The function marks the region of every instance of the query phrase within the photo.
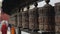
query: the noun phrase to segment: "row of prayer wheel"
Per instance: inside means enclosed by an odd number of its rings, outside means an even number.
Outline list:
[[[37,30],[50,31],[54,31],[55,29],[55,20],[54,22],[55,18],[54,20],[55,15],[54,17],[55,13],[54,15],[54,9],[50,4],[46,4],[44,7],[38,8],[37,9],[37,4],[36,2],[35,6],[36,7],[30,10],[29,11],[29,7],[27,11],[21,11],[19,17],[20,21],[19,19],[19,25],[20,23],[19,27],[21,27],[25,29]]]
[[[57,30],[56,25],[58,21],[59,24],[60,21],[59,20],[60,16],[58,19],[57,16],[59,15],[57,15],[59,12],[58,13],[59,9],[58,9],[60,6],[59,4],[55,6],[54,7],[49,4],[49,0],[46,0],[46,4],[42,7],[39,7],[38,9],[37,5],[39,4],[35,3],[35,8],[31,9],[30,10],[28,6],[27,9],[29,10],[23,11],[24,10],[20,11],[19,16],[19,24],[18,22],[19,27],[26,29],[36,30],[45,31],[49,31],[54,32],[58,30],[59,28]],[[56,9],[55,10],[55,8],[56,8]]]

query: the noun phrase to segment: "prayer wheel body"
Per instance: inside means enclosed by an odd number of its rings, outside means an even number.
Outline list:
[[[47,18],[46,17],[47,21],[46,23],[45,21],[45,26],[43,27],[46,27],[44,30],[52,32],[56,31],[55,30],[55,17],[54,6],[53,8],[50,4],[46,4],[43,8],[43,11],[45,15]]]
[[[55,27],[54,23],[55,25],[54,19],[55,21],[54,16],[54,12],[53,7],[49,4],[47,4],[43,7],[39,8],[39,12],[38,10],[39,15],[38,19],[39,25],[39,29],[45,31],[54,31],[55,28],[54,25]]]
[[[24,11],[23,13],[22,11],[22,27],[26,29],[27,28],[28,30],[29,26],[29,18],[28,11]]]
[[[56,32],[60,32],[60,3],[56,3],[55,6],[55,21],[56,25],[55,28]]]
[[[34,30],[38,30],[38,26],[39,28],[38,24],[39,26],[38,19],[38,8],[34,8],[33,10],[29,11],[29,29]]]

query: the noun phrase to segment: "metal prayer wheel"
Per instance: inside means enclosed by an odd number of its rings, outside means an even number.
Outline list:
[[[29,28],[29,16],[28,11],[24,11],[23,13],[22,11],[22,28],[26,28],[25,29]]]
[[[54,19],[55,21],[54,16],[55,18],[54,13],[54,8],[49,4],[50,0],[45,0],[46,4],[46,5],[43,6],[45,7],[39,8],[38,14],[39,12],[39,20],[38,18],[39,22],[38,20],[39,24],[39,29],[41,30],[42,29],[43,31],[54,32],[55,30],[55,23]],[[43,28],[41,28],[41,27],[42,27]]]
[[[42,7],[38,9],[39,11],[38,10],[39,17],[38,18],[39,26],[39,30],[43,30],[43,16],[42,12],[43,14],[42,8]]]
[[[39,25],[39,29],[40,31],[44,31],[48,30],[48,16],[46,15],[47,13],[45,12],[48,12],[44,10],[47,10],[42,7],[40,7],[38,12],[39,16],[38,19]]]
[[[54,9],[50,4],[46,4],[43,8],[44,20],[44,30],[47,31],[53,31],[54,33],[55,27],[55,22],[54,19],[55,21],[54,16],[55,18],[54,13]]]
[[[55,19],[56,27],[55,28],[56,32],[60,32],[60,3],[56,3],[55,6]]]
[[[38,17],[38,8],[35,8],[29,11],[29,29],[34,30],[38,30],[39,29],[38,26],[39,28]]]

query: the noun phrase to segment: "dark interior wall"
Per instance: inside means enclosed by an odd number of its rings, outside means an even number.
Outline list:
[[[3,0],[2,6],[3,12],[7,13],[8,14],[12,14],[10,13],[12,9],[20,5],[18,4],[21,3],[20,0]]]
[[[28,5],[29,4],[33,3],[34,2],[38,0],[3,0],[2,6],[3,12],[4,12],[10,15],[12,14],[12,9],[17,8],[15,7],[20,7],[21,8]]]

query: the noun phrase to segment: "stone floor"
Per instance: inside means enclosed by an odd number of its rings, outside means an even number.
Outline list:
[[[30,34],[23,31],[21,31],[21,34]],[[7,31],[7,34],[10,34],[10,31]],[[0,33],[1,34],[2,34],[1,30]]]

